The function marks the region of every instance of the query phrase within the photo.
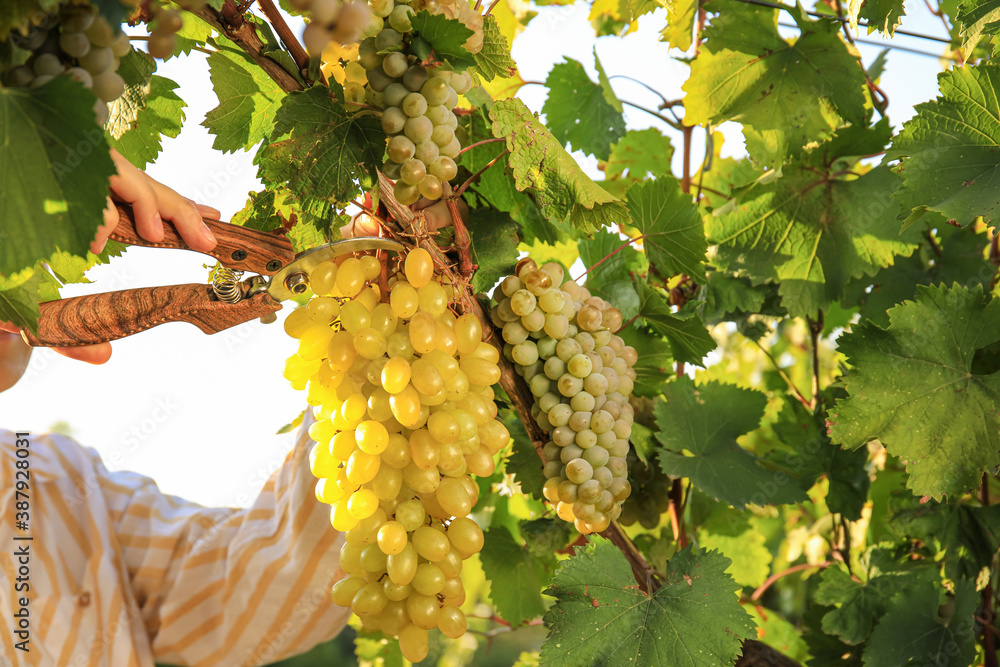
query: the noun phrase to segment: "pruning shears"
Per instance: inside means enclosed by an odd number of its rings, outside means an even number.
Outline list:
[[[61,299],[40,304],[37,333],[21,332],[27,343],[33,346],[75,347],[105,342],[128,336],[168,322],[189,322],[209,335],[257,318],[273,321],[274,313],[282,308],[281,302],[305,293],[309,288],[309,277],[317,265],[339,256],[370,250],[403,251],[404,245],[390,239],[367,237],[339,240],[296,254],[288,240],[276,234],[205,219],[219,243],[209,254],[221,264],[210,284],[189,284],[132,289]],[[164,239],[159,242],[146,241],[138,235],[132,210],[128,205],[118,205],[120,220],[111,238],[130,245],[160,248],[191,249],[172,225],[164,221]],[[243,272],[258,274],[241,280]]]

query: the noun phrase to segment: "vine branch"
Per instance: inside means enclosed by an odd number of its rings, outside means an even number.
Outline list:
[[[209,4],[192,12],[237,45],[286,93],[303,90],[303,85],[276,61],[264,55],[265,44],[257,32],[253,24],[242,20],[237,13],[237,8],[231,0],[227,0],[222,10],[215,10]]]
[[[257,0],[258,5],[268,20],[274,28],[277,35],[288,51],[303,75],[308,69],[309,57],[301,43],[295,36],[274,4],[272,0]],[[321,72],[320,77],[324,78]]]

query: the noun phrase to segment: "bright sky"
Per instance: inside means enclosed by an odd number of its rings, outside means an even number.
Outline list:
[[[264,325],[254,321],[209,337],[189,324],[173,323],[115,342],[111,362],[99,367],[74,362],[42,348],[35,351],[27,374],[14,389],[0,394],[0,427],[41,433],[60,420],[69,424],[77,441],[97,449],[110,469],[130,469],[155,478],[163,491],[209,505],[249,505],[269,475],[281,464],[292,440],[273,434],[305,407],[304,395],[291,389],[281,375],[285,358],[296,350],[296,342],[284,335],[280,322],[290,309],[287,305],[276,324]],[[552,66],[565,56],[581,61],[595,79],[592,54],[595,48],[609,76],[624,74],[643,81],[671,100],[683,96],[680,87],[687,76],[687,66],[666,58],[657,37],[664,24],[663,11],[640,19],[639,30],[625,39],[611,37],[595,38],[587,20],[589,6],[578,5],[537,7],[539,14],[515,43],[514,55],[524,79],[543,82]],[[192,199],[219,207],[225,220],[244,206],[248,192],[260,189],[251,153],[223,154],[211,149],[212,138],[199,123],[216,102],[202,53],[162,65],[159,73],[181,83],[178,93],[188,104],[187,123],[178,138],[164,141],[164,151],[148,173]],[[149,286],[207,281],[207,257],[191,252],[132,248],[121,258],[88,273],[94,284],[67,287],[64,296]],[[913,114],[913,105],[936,97],[935,75],[942,67],[936,59],[892,51],[882,85],[890,98],[889,115],[896,126]],[[660,99],[627,79],[611,79],[620,98],[654,108]],[[943,26],[919,3],[903,25],[909,30],[943,36]],[[665,127],[649,114],[625,107],[629,128]],[[532,110],[541,111],[547,90],[540,86],[526,86],[519,95]],[[900,36],[895,43],[937,53],[938,44]],[[726,156],[742,153],[738,129],[727,131]],[[880,48],[861,45],[865,65],[875,58]],[[592,174],[596,162],[577,154],[577,158]]]

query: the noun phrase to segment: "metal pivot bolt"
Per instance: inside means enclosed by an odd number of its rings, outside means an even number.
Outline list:
[[[247,258],[247,251],[242,249],[236,249],[232,254],[232,261],[241,261]]]
[[[309,283],[308,276],[304,273],[293,273],[286,278],[285,283],[285,287],[294,294],[300,295],[306,292],[309,287]]]

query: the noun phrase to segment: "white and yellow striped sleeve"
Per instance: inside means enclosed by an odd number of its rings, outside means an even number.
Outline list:
[[[308,650],[336,635],[346,624],[350,611],[332,604],[329,588],[343,575],[337,560],[343,536],[330,526],[329,508],[316,500],[308,459],[312,443],[304,426],[281,467],[271,476],[250,509],[211,509],[161,493],[152,479],[131,473],[107,473],[100,483],[106,488],[124,563],[157,663],[197,666],[239,665],[245,667],[267,664]],[[132,490],[121,494],[122,486]]]

